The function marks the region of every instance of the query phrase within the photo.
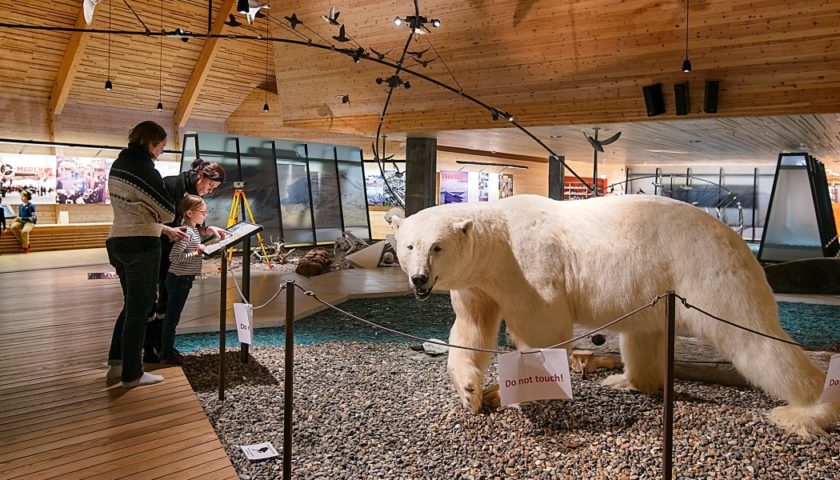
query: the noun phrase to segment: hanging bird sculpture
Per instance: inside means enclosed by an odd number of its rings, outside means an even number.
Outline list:
[[[604,140],[598,140],[598,134],[601,127],[594,127],[595,133],[594,138],[587,135],[583,132],[584,136],[593,148],[594,159],[593,160],[593,196],[599,196],[597,185],[598,179],[598,152],[604,152],[604,145],[608,145],[618,140],[622,132],[618,132],[614,135]]]

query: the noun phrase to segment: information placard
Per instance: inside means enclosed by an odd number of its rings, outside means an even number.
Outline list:
[[[521,402],[544,399],[572,399],[572,390],[569,371],[568,356],[565,349],[542,349],[526,352],[513,352],[498,355],[498,365],[500,396],[501,405],[505,406]]]
[[[821,402],[833,402],[840,401],[840,354],[836,354],[831,357]]]
[[[203,252],[205,256],[209,256],[237,242],[247,235],[253,235],[263,230],[263,226],[244,222],[240,222],[226,229],[225,229],[230,235],[225,238],[220,240],[216,243],[206,246]]]
[[[237,330],[239,342],[249,345],[252,345],[253,333],[252,329],[253,321],[253,305],[246,303],[233,303],[233,310],[237,326]]]

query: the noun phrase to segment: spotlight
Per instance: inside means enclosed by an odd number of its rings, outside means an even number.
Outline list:
[[[249,11],[249,4],[248,0],[238,0],[237,3],[237,11],[238,13],[247,14]]]
[[[269,110],[269,106],[266,101],[263,106],[263,112],[267,113],[271,110]]]
[[[494,121],[498,121],[500,116],[498,111],[494,109],[495,110],[491,110],[491,114]]]
[[[350,102],[350,99],[349,94],[344,94],[346,95],[338,95],[337,98],[340,99],[342,104],[346,104]]]
[[[113,87],[112,83],[110,79],[108,79],[105,83],[105,90],[107,91],[111,91]]]
[[[440,27],[441,23],[440,19],[432,19],[431,22],[432,26],[436,28],[439,27]]]
[[[682,72],[687,73],[691,72],[692,66],[690,61],[687,57],[683,62],[682,67]]]
[[[512,122],[514,121],[514,117],[510,114],[505,113],[504,115],[507,121]]]
[[[163,106],[161,101],[159,101],[156,107],[157,111],[161,111],[163,110]]]
[[[189,38],[186,31],[180,28],[176,28],[174,32],[175,36],[181,37],[180,38],[180,40],[185,43],[189,41]]]
[[[360,56],[357,54],[355,54],[352,56],[355,63],[358,64],[360,63]]]
[[[403,20],[401,17],[398,16],[394,18],[394,23],[396,26],[400,26],[402,24]]]

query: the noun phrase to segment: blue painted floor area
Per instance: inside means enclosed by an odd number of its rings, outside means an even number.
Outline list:
[[[787,302],[778,302],[781,324],[794,340],[806,346],[822,348],[833,347],[832,351],[840,348],[840,306],[836,305],[811,304]]]
[[[447,340],[455,316],[448,295],[433,295],[421,303],[410,296],[352,300],[341,304],[340,308],[372,322],[426,339],[433,338]],[[295,344],[311,344],[335,341],[422,343],[421,341],[382,331],[332,310],[327,310],[310,316],[295,323]],[[840,306],[784,302],[779,302],[779,309],[782,325],[794,339],[806,346],[837,349],[840,344]],[[218,333],[213,333],[178,335],[176,347],[185,354],[202,348],[218,348]],[[282,346],[285,341],[284,328],[265,328],[255,330],[254,346]],[[226,340],[229,346],[238,345],[235,331],[230,331]],[[504,345],[504,334],[500,331],[500,345]]]

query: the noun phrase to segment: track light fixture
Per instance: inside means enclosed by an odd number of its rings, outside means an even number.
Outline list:
[[[435,29],[441,25],[441,19],[428,19],[423,16],[412,16],[400,17],[398,16],[394,18],[394,24],[398,26],[405,24],[411,29],[413,33],[423,34],[431,32],[425,24],[430,23]]]
[[[686,7],[685,22],[686,26],[685,41],[685,55],[684,60],[682,64],[682,72],[687,73],[691,72],[692,66],[688,56],[688,50],[689,28],[689,0],[686,0]]]
[[[270,111],[268,103],[266,101],[263,106],[263,112],[268,113]]]
[[[249,4],[248,0],[238,0],[237,3],[237,12],[243,14],[247,14],[249,11]]]
[[[410,89],[411,87],[410,81],[404,81],[397,75],[393,75],[386,78],[379,77],[375,80],[377,84],[387,83],[388,86],[396,88],[397,87],[402,86],[407,89]]]
[[[491,115],[494,121],[498,121],[500,117],[510,122],[514,122],[514,116],[506,112],[495,109],[491,109]]]

